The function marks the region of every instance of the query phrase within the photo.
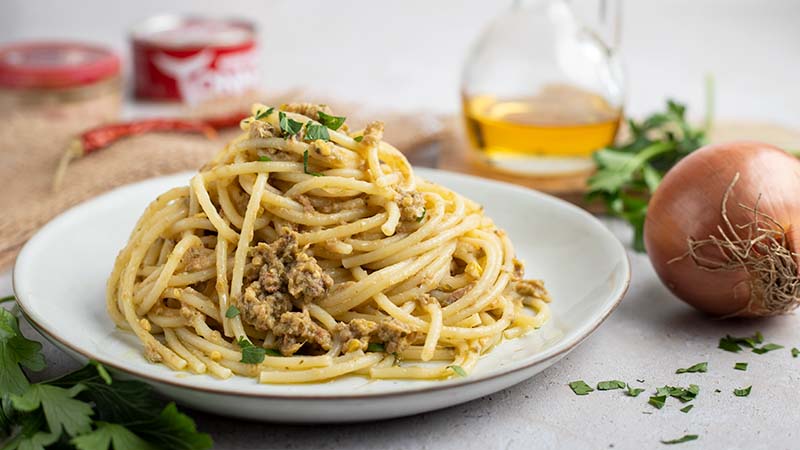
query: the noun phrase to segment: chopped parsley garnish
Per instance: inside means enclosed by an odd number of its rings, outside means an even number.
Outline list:
[[[693,404],[690,404],[680,409],[680,411],[684,413],[688,413],[694,406]]]
[[[646,381],[643,379],[636,379],[636,381],[640,383],[644,383]]]
[[[279,110],[279,127],[284,134],[287,138],[295,135],[300,132],[303,126],[303,123],[294,120],[290,118],[283,112]]]
[[[364,137],[362,134],[361,136],[357,136],[352,138],[357,142],[361,143]]]
[[[745,337],[735,337],[728,335],[720,339],[718,348],[732,352],[739,352],[742,348],[744,346],[754,349],[760,344],[763,343],[764,338],[761,332],[756,332],[753,336]]]
[[[708,362],[702,362],[691,366],[687,368],[680,368],[676,370],[675,374],[692,373],[703,373],[707,372],[708,368]]]
[[[745,397],[749,395],[751,391],[752,387],[753,386],[747,386],[749,387],[738,389],[733,389],[735,390],[733,392],[735,396],[740,397]]]
[[[631,388],[629,385],[625,394],[631,397],[636,397],[646,390],[642,388]]]
[[[776,350],[784,348],[782,345],[780,345],[772,343],[769,343],[759,348],[754,348],[753,347],[752,352],[758,354],[764,354],[770,351]]]
[[[319,122],[324,125],[324,126],[333,130],[337,130],[345,123],[346,117],[329,115],[319,110],[318,114],[319,118]]]
[[[259,364],[264,361],[266,353],[266,349],[254,346],[248,339],[243,337],[238,340],[238,344],[242,351],[242,359],[239,361],[246,364]]]
[[[274,111],[274,107],[271,107],[264,111],[258,111],[255,117],[256,120],[260,120],[267,117]]]
[[[386,352],[384,344],[380,343],[369,343],[367,347],[367,351],[372,352]]]
[[[665,395],[657,395],[655,396],[651,396],[648,401],[648,403],[658,409],[662,409],[665,404],[667,396]]]
[[[423,208],[423,210],[422,214],[418,217],[417,217],[416,221],[420,224],[426,215],[426,208]]]
[[[455,373],[461,377],[466,377],[467,375],[466,371],[460,366],[458,365],[449,365],[448,368],[452,369]]]
[[[684,403],[693,400],[699,393],[699,386],[691,383],[688,388],[672,386],[665,386],[657,388],[656,395],[658,397],[667,397],[669,396],[677,399]]]
[[[736,364],[735,362],[734,369],[737,370],[746,371],[748,367],[748,363],[744,362],[737,362]]]
[[[697,435],[692,434],[688,434],[679,438],[670,440],[661,440],[660,442],[667,445],[678,444],[696,440],[700,437]]]
[[[227,309],[225,314],[226,318],[233,318],[239,315],[240,311],[236,306],[232,305]]]
[[[800,349],[792,347],[791,352],[792,357],[797,358],[799,355],[800,357]]]
[[[330,137],[327,129],[324,125],[313,124],[309,122],[306,126],[305,134],[304,135],[304,139],[308,141],[313,141],[318,140],[329,141]]]
[[[308,168],[309,154],[308,150],[305,150],[303,156],[303,163],[304,173],[314,176],[323,176],[323,174],[322,173],[314,172],[309,171]]]
[[[625,382],[618,380],[612,380],[608,381],[602,381],[597,384],[597,390],[604,391],[606,390],[625,389],[627,385]]]
[[[569,383],[569,386],[576,395],[589,395],[587,394],[595,390],[587,384],[582,380],[578,380]]]
[[[265,348],[265,354],[269,356],[271,356],[282,357],[283,355],[277,350],[269,348]]]
[[[261,155],[263,156],[259,156],[259,161],[264,162],[270,162],[273,160],[270,157]]]

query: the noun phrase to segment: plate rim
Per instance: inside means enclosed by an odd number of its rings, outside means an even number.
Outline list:
[[[17,284],[19,262],[25,259],[31,243],[36,241],[50,227],[78,213],[89,204],[114,195],[123,190],[132,189],[144,184],[153,183],[166,178],[195,175],[197,171],[184,171],[153,177],[116,187],[106,192],[76,204],[52,218],[25,243],[17,257],[12,272],[12,287],[17,303],[25,318],[36,330],[57,347],[66,348],[88,360],[92,360],[132,377],[177,389],[202,392],[208,394],[266,400],[318,401],[361,400],[399,397],[451,390],[506,377],[560,357],[571,351],[596,331],[599,326],[608,319],[628,292],[631,282],[631,268],[630,257],[621,241],[593,215],[575,205],[539,191],[500,181],[439,169],[414,167],[415,174],[424,176],[430,173],[467,179],[472,182],[487,183],[503,189],[511,189],[572,210],[583,215],[600,227],[603,232],[609,235],[622,254],[624,277],[619,294],[595,317],[590,321],[589,328],[581,334],[564,343],[562,348],[555,347],[545,351],[520,366],[508,368],[497,374],[477,377],[468,377],[452,382],[391,392],[378,392],[326,395],[315,394],[311,395],[255,392],[247,392],[194,385],[181,379],[171,380],[129,368],[76,346],[37,320],[25,303],[24,297],[18,294]]]

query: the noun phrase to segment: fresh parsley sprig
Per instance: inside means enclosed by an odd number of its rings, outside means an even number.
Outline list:
[[[115,449],[148,450],[163,448],[182,450],[209,449],[214,444],[208,435],[197,431],[192,419],[178,411],[174,403],[164,406],[147,384],[137,381],[114,379],[102,365],[93,362],[76,371],[56,379],[31,384],[21,367],[36,371],[44,369],[45,365],[40,343],[25,338],[20,331],[17,318],[4,308],[0,308],[0,446],[5,450],[25,449],[40,450],[55,445],[59,448],[85,450],[104,450]]]
[[[602,149],[593,154],[598,171],[589,179],[588,194],[589,199],[598,198],[604,202],[608,213],[622,218],[630,223],[634,230],[633,248],[638,251],[644,251],[643,231],[649,198],[656,189],[667,171],[683,158],[707,143],[707,133],[711,123],[711,82],[707,84],[708,94],[707,117],[703,127],[694,127],[686,120],[686,106],[672,100],[667,101],[666,111],[653,114],[642,121],[627,120],[630,136],[626,143]]]

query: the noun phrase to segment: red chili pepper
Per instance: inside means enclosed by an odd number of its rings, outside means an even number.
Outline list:
[[[251,114],[244,112],[238,112],[227,115],[212,117],[202,119],[204,123],[216,130],[224,129],[225,128],[238,127],[241,121],[246,118],[251,116]]]
[[[86,131],[72,142],[63,156],[54,178],[53,189],[56,190],[61,183],[67,168],[70,162],[85,155],[105,148],[123,138],[154,132],[168,131],[202,133],[211,140],[217,137],[217,130],[237,126],[242,120],[250,115],[246,113],[233,113],[228,115],[194,120],[156,118],[152,119],[143,119],[100,126]]]
[[[216,137],[216,131],[209,125],[202,121],[194,120],[194,121],[175,119],[144,119],[134,121],[100,126],[84,132],[79,138],[83,155],[93,152],[106,147],[123,138],[144,134],[150,132],[166,131],[193,132],[203,133],[210,139]]]

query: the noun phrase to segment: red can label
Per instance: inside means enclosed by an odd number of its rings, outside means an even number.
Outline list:
[[[258,78],[257,48],[252,28],[247,28],[240,22],[205,21],[196,18],[186,19],[170,17],[174,22],[171,27],[164,28],[165,17],[154,18],[162,28],[148,33],[147,22],[134,34],[133,45],[135,93],[139,99],[178,100],[193,104],[212,98],[240,94],[257,86]],[[236,31],[237,42],[231,42],[231,30]]]

